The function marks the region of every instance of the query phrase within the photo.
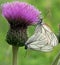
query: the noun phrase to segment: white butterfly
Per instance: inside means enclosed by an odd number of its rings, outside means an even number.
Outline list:
[[[47,52],[52,50],[54,46],[56,46],[58,43],[57,37],[55,35],[48,26],[44,23],[40,22],[37,26],[34,34],[29,38],[25,44],[25,48],[28,49],[38,50],[42,51]]]

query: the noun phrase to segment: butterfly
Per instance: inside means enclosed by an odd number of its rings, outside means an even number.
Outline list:
[[[49,26],[42,22],[42,18],[39,23],[38,23],[36,27],[35,32],[26,42],[25,45],[25,49],[39,50],[40,51],[47,52],[52,51],[52,50],[54,47],[55,46],[58,44],[58,40],[56,36],[51,30],[49,27]]]

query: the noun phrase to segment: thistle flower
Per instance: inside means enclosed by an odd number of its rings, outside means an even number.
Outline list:
[[[23,25],[25,26],[26,24],[27,26],[32,24],[36,24],[39,20],[39,16],[40,12],[36,9],[35,8],[35,7],[24,2],[20,2],[16,1],[18,2],[7,3],[3,5],[3,8],[2,13],[4,17],[5,15],[5,17],[11,25],[11,23],[17,23],[15,24],[20,23],[20,25],[24,26]]]
[[[16,2],[7,3],[2,6],[2,14],[8,21],[10,25],[10,30],[8,32],[7,37],[7,41],[8,43],[13,45],[16,46],[16,45],[20,46],[24,46],[24,44],[27,39],[27,31],[26,33],[27,26],[31,25],[36,24],[38,23],[40,14],[39,10],[38,10],[33,6],[24,2],[14,1]]]
[[[13,65],[17,65],[17,56],[18,48],[20,45],[20,47],[25,45],[25,43],[28,37],[27,36],[27,26],[31,25],[36,24],[38,23],[39,19],[40,12],[36,9],[35,8],[35,7],[31,5],[24,2],[14,1],[16,2],[7,3],[2,5],[2,14],[7,20],[10,25],[10,28],[7,34],[7,35],[6,39],[8,43],[12,45],[13,57]]]

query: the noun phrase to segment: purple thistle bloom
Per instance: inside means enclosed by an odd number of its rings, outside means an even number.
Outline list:
[[[24,2],[14,1],[16,2],[7,3],[3,4],[2,7],[2,14],[8,21],[10,25],[10,28],[8,32],[6,37],[6,41],[10,44],[14,46],[23,46],[26,44],[24,44],[27,40],[28,36],[27,38],[27,26],[31,25],[36,24],[39,22],[40,18],[39,19],[40,14],[39,10],[35,9],[35,7]]]
[[[20,26],[26,25],[27,26],[33,24],[37,24],[39,20],[40,13],[39,10],[38,11],[35,7],[24,2],[14,1],[16,2],[8,3],[4,4],[2,7],[2,12],[3,16],[7,19],[10,24],[12,23],[12,22],[16,24],[19,23],[20,23]]]

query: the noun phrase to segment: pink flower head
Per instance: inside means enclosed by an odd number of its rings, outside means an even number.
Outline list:
[[[3,16],[7,19],[10,24],[15,23],[17,25],[20,24],[21,26],[24,25],[29,26],[27,25],[36,24],[39,20],[40,12],[33,6],[24,2],[14,1],[16,2],[14,2],[3,4],[2,8],[2,12]],[[17,24],[17,23],[18,23],[19,24]]]

